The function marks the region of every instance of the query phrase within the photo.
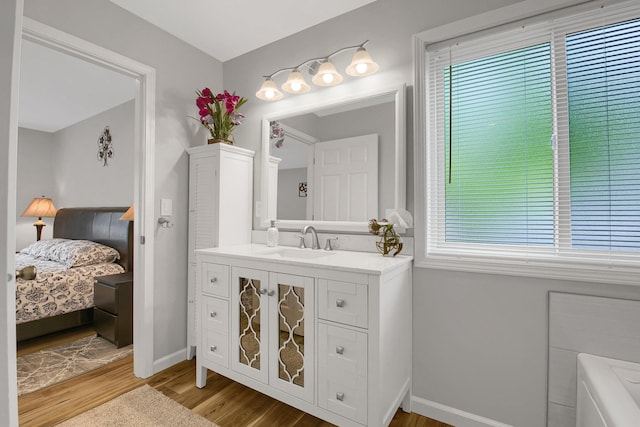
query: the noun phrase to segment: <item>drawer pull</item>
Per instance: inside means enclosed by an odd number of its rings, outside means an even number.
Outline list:
[[[211,346],[210,349],[211,352],[216,352],[217,350],[217,346]]]
[[[336,394],[336,398],[337,400],[342,402],[343,401],[345,396],[344,393],[340,392],[339,392],[337,393]]]
[[[210,316],[211,318],[215,318],[217,316],[217,312],[210,312]]]
[[[344,347],[342,346],[337,346],[336,349],[336,353],[340,355],[342,355],[344,352]]]
[[[336,300],[336,306],[340,308],[344,307],[345,305],[345,300],[341,299],[337,299],[339,300]]]
[[[217,277],[214,277],[210,279],[211,284],[212,283],[216,283],[218,281]]]

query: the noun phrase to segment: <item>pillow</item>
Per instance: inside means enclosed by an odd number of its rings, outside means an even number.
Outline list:
[[[41,258],[46,260],[50,260],[49,255],[52,252],[56,245],[58,245],[67,239],[54,238],[54,239],[43,240],[37,241],[25,248],[20,251],[21,253],[30,255],[34,257]]]
[[[86,240],[54,239],[37,242],[24,249],[22,252],[30,254],[37,257],[59,262],[69,268],[89,265],[101,263],[109,263],[113,262],[119,258],[119,252],[113,248],[94,242]]]

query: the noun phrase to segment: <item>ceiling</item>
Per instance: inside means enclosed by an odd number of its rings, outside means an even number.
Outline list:
[[[21,61],[19,98],[19,114],[18,119],[20,127],[47,132],[55,132],[133,99],[135,95],[135,80],[131,78],[88,62],[23,39],[21,51]]]
[[[192,0],[186,1],[164,0],[110,0],[114,3],[217,59],[224,62],[268,44],[370,3],[376,0],[323,0],[319,2],[310,2],[302,0],[272,0],[266,1],[234,0]]]
[[[365,5],[376,0],[322,0],[322,8],[311,7],[309,2],[297,0],[250,1],[192,0],[181,2],[170,0],[110,0],[115,4],[170,33],[222,62],[226,61]],[[49,132],[55,132],[135,98],[135,83],[132,78],[28,41],[24,40],[22,46],[19,121],[20,127]]]

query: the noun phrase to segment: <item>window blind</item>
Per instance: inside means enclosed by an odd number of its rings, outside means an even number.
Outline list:
[[[539,23],[474,39],[467,37],[459,41],[427,47],[426,63],[427,113],[427,175],[426,260],[463,261],[546,266],[591,271],[599,265],[627,274],[639,265],[640,256],[640,18],[640,6],[632,4]]]
[[[637,19],[566,35],[566,73],[568,93],[571,205],[571,234],[573,247],[589,249],[640,251],[640,20]]]

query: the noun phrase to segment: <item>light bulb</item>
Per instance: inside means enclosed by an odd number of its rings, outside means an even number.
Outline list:
[[[266,98],[271,99],[274,97],[275,93],[273,90],[269,89],[264,92]]]
[[[297,82],[292,82],[291,87],[291,88],[294,92],[298,92],[300,91],[302,87],[301,83],[296,81]]]
[[[330,84],[332,81],[333,83],[334,78],[333,74],[329,73],[326,73],[322,75],[322,79],[324,82],[325,83]]]
[[[368,67],[366,63],[360,63],[356,65],[356,72],[359,74],[363,74],[367,72]]]

